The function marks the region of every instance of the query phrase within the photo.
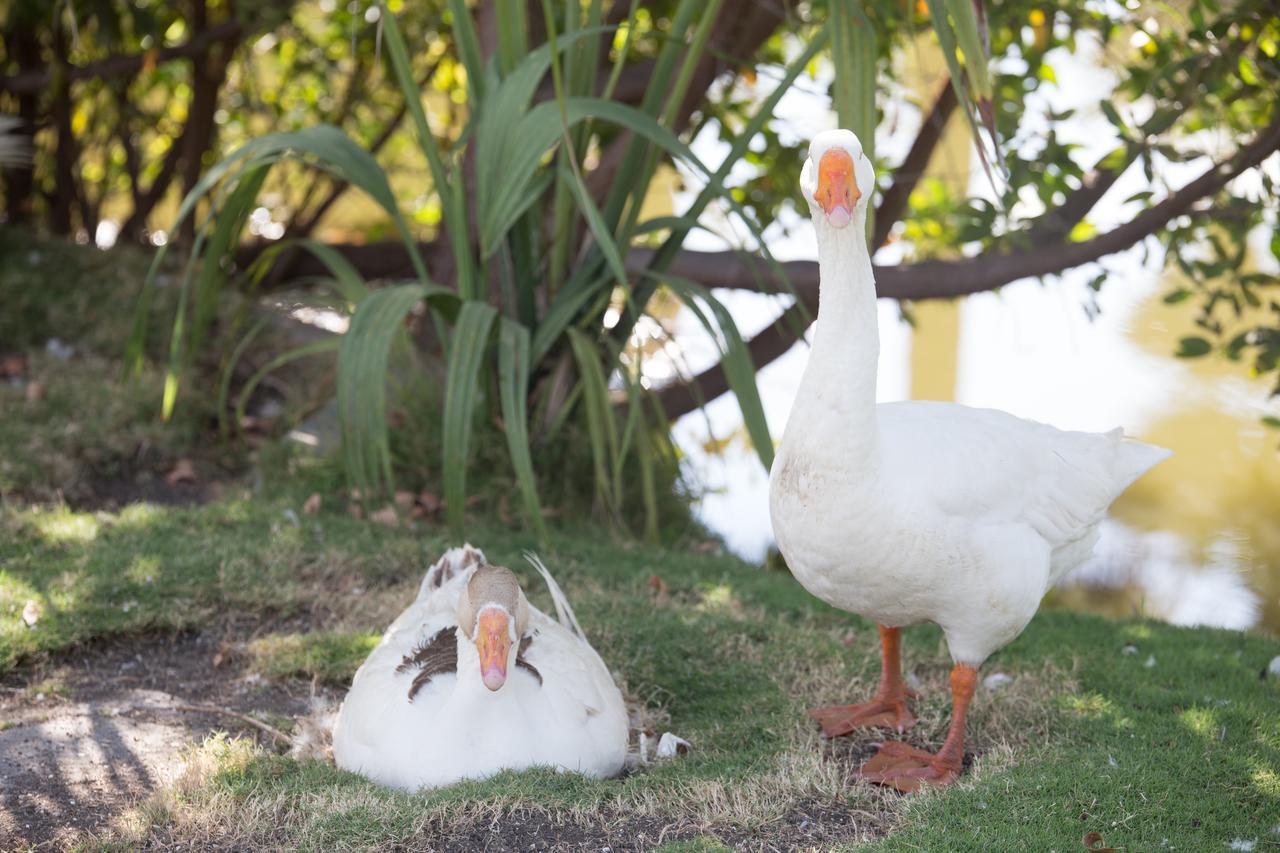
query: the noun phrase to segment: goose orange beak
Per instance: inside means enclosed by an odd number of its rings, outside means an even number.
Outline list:
[[[819,161],[817,187],[814,197],[825,213],[829,223],[836,228],[843,228],[851,221],[853,209],[861,197],[861,192],[857,184],[852,157],[843,149],[833,148],[824,153]]]
[[[482,679],[488,690],[497,691],[502,687],[507,677],[507,665],[511,643],[509,628],[509,615],[503,610],[496,607],[486,607],[479,612],[477,622],[477,634],[475,643],[478,651]]]

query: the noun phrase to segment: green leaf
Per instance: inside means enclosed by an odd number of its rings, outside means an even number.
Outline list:
[[[469,231],[465,209],[460,202],[460,189],[452,187],[450,170],[442,158],[437,140],[432,133],[423,108],[418,83],[414,76],[407,47],[395,16],[389,12],[384,1],[381,16],[387,50],[387,60],[400,89],[416,131],[420,147],[426,157],[436,191],[440,198],[443,222],[458,266],[458,292],[465,298],[476,292],[477,276],[470,247]],[[471,25],[471,20],[463,2],[451,0],[451,5],[461,6],[465,25]],[[419,276],[426,282],[425,270]]]
[[[1192,358],[1201,357],[1209,353],[1212,348],[1210,342],[1202,337],[1194,336],[1187,336],[1180,339],[1178,349],[1175,354],[1178,358]]]
[[[596,495],[603,505],[612,512],[612,483],[609,460],[616,456],[618,441],[613,413],[609,400],[607,384],[596,345],[581,331],[570,327],[568,335],[579,373],[579,380],[583,390],[582,400],[586,417],[595,475]]]
[[[758,456],[766,471],[771,468],[774,456],[774,446],[758,389],[755,367],[751,360],[750,353],[728,309],[705,288],[690,280],[664,273],[660,278],[694,314],[715,342],[721,354],[721,365],[738,402],[744,422]],[[714,323],[698,307],[699,301],[709,306],[715,318]]]
[[[466,475],[473,415],[480,388],[480,370],[497,309],[485,302],[469,301],[462,304],[454,331],[448,361],[443,422],[444,489],[449,524],[455,535],[462,535],[465,527]]]
[[[389,215],[399,232],[421,281],[428,283],[426,270],[409,229],[398,208],[386,175],[369,153],[339,129],[328,125],[318,125],[298,131],[270,134],[252,140],[209,169],[183,199],[172,227],[175,232],[195,213],[197,204],[225,182],[215,195],[214,210],[227,208],[222,202],[244,185],[240,180],[283,160],[301,160],[322,169],[364,191]],[[140,369],[145,346],[146,322],[157,277],[169,248],[170,243],[156,252],[135,310],[134,325],[126,350],[126,369],[135,372]],[[197,230],[196,242],[179,284],[182,294],[173,332],[173,343],[180,360],[185,330],[185,296],[195,264],[205,244],[211,213]],[[178,389],[178,370],[173,369],[175,362],[173,358],[165,390],[166,409],[170,411]],[[223,225],[228,243],[233,230],[238,234],[233,218]],[[215,241],[220,238],[216,225],[213,234]],[[249,203],[247,195],[236,202]]]
[[[253,392],[266,376],[288,363],[311,356],[339,351],[342,341],[342,337],[334,336],[297,347],[287,351],[270,360],[251,376],[242,389],[237,400],[235,419],[237,424],[243,423],[247,405]]]
[[[339,420],[341,425],[344,462],[349,482],[366,495],[384,486],[389,489],[393,487],[386,413],[386,385],[390,350],[396,336],[402,334],[404,318],[415,305],[428,295],[429,291],[425,285],[409,284],[377,290],[358,305],[339,349],[337,380]]]
[[[1099,106],[1110,123],[1119,130],[1122,136],[1127,136],[1129,131],[1128,125],[1120,116],[1114,105],[1109,100],[1101,100]]]
[[[1164,304],[1173,305],[1178,304],[1184,301],[1192,295],[1192,291],[1185,288],[1179,288],[1165,295],[1162,300]]]
[[[627,288],[628,277],[620,250],[578,173],[571,169],[562,169],[561,180],[567,183],[585,219],[619,286]]]
[[[863,144],[864,152],[874,163],[876,120],[877,64],[878,54],[876,33],[860,4],[837,0],[831,4],[828,22],[833,62],[835,67],[834,104],[840,126],[852,130]]]
[[[485,64],[474,20],[467,6],[466,0],[447,0],[452,20],[452,32],[467,75],[471,104],[480,104],[485,92]],[[388,16],[384,8],[384,18]]]
[[[498,353],[500,403],[509,452],[528,517],[540,541],[545,543],[546,537],[529,443],[527,405],[529,369],[530,336],[527,328],[503,317],[499,330]]]
[[[162,417],[166,422],[173,414],[182,374],[199,346],[216,310],[216,304],[225,280],[224,258],[233,242],[237,240],[267,173],[267,165],[255,165],[244,170],[236,181],[231,182],[232,189],[219,209],[196,289],[196,307],[189,334],[187,330],[187,306],[192,265],[199,256],[206,229],[201,229],[179,286],[179,295],[170,342],[170,358],[165,380],[162,404]]]

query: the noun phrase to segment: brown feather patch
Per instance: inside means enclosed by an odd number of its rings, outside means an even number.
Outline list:
[[[515,663],[517,667],[524,669],[536,678],[540,686],[544,683],[541,675],[537,668],[527,661],[524,656],[531,644],[533,639],[533,634],[531,633],[524,636],[521,640],[517,651],[517,655]]]
[[[457,647],[456,626],[450,626],[439,631],[403,658],[401,664],[396,668],[396,673],[405,673],[415,669],[419,670],[411,683],[407,697],[412,701],[418,691],[437,675],[457,672]]]

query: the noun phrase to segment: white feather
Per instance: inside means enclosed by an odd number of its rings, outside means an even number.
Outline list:
[[[333,756],[338,766],[364,775],[380,783],[411,791],[472,778],[484,778],[502,770],[546,766],[596,777],[614,776],[623,768],[628,740],[627,714],[621,694],[600,657],[582,636],[564,594],[540,565],[562,614],[558,622],[530,605],[527,632],[534,635],[526,657],[543,681],[514,664],[518,643],[511,646],[507,682],[495,693],[483,687],[475,644],[459,632],[457,673],[436,675],[410,700],[407,693],[416,673],[396,671],[405,657],[442,629],[455,628],[459,597],[484,555],[468,546],[450,551],[427,571],[415,601],[387,628],[382,641],[357,672],[333,730]]]
[[[1108,506],[1142,473],[1170,454],[1168,450],[1127,440],[1120,429],[1104,434],[1063,431],[1002,412],[939,402],[875,403],[878,341],[875,283],[864,237],[867,194],[856,204],[852,223],[841,229],[828,223],[813,198],[811,169],[801,178],[813,212],[819,247],[821,308],[809,360],[771,473],[770,510],[778,546],[795,576],[809,591],[833,605],[892,627],[927,621],[942,625],[955,660],[976,666],[1023,631],[1051,584],[1089,557]],[[810,150],[847,144],[847,132],[819,135]],[[874,173],[865,158],[856,160],[856,182],[874,187]]]

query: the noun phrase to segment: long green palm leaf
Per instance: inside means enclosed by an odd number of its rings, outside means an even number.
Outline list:
[[[472,432],[475,405],[479,395],[480,372],[491,329],[498,312],[493,306],[479,301],[468,301],[463,304],[459,312],[449,352],[442,428],[443,440],[445,499],[449,524],[456,534],[461,534],[465,525],[466,479],[470,436]]]

